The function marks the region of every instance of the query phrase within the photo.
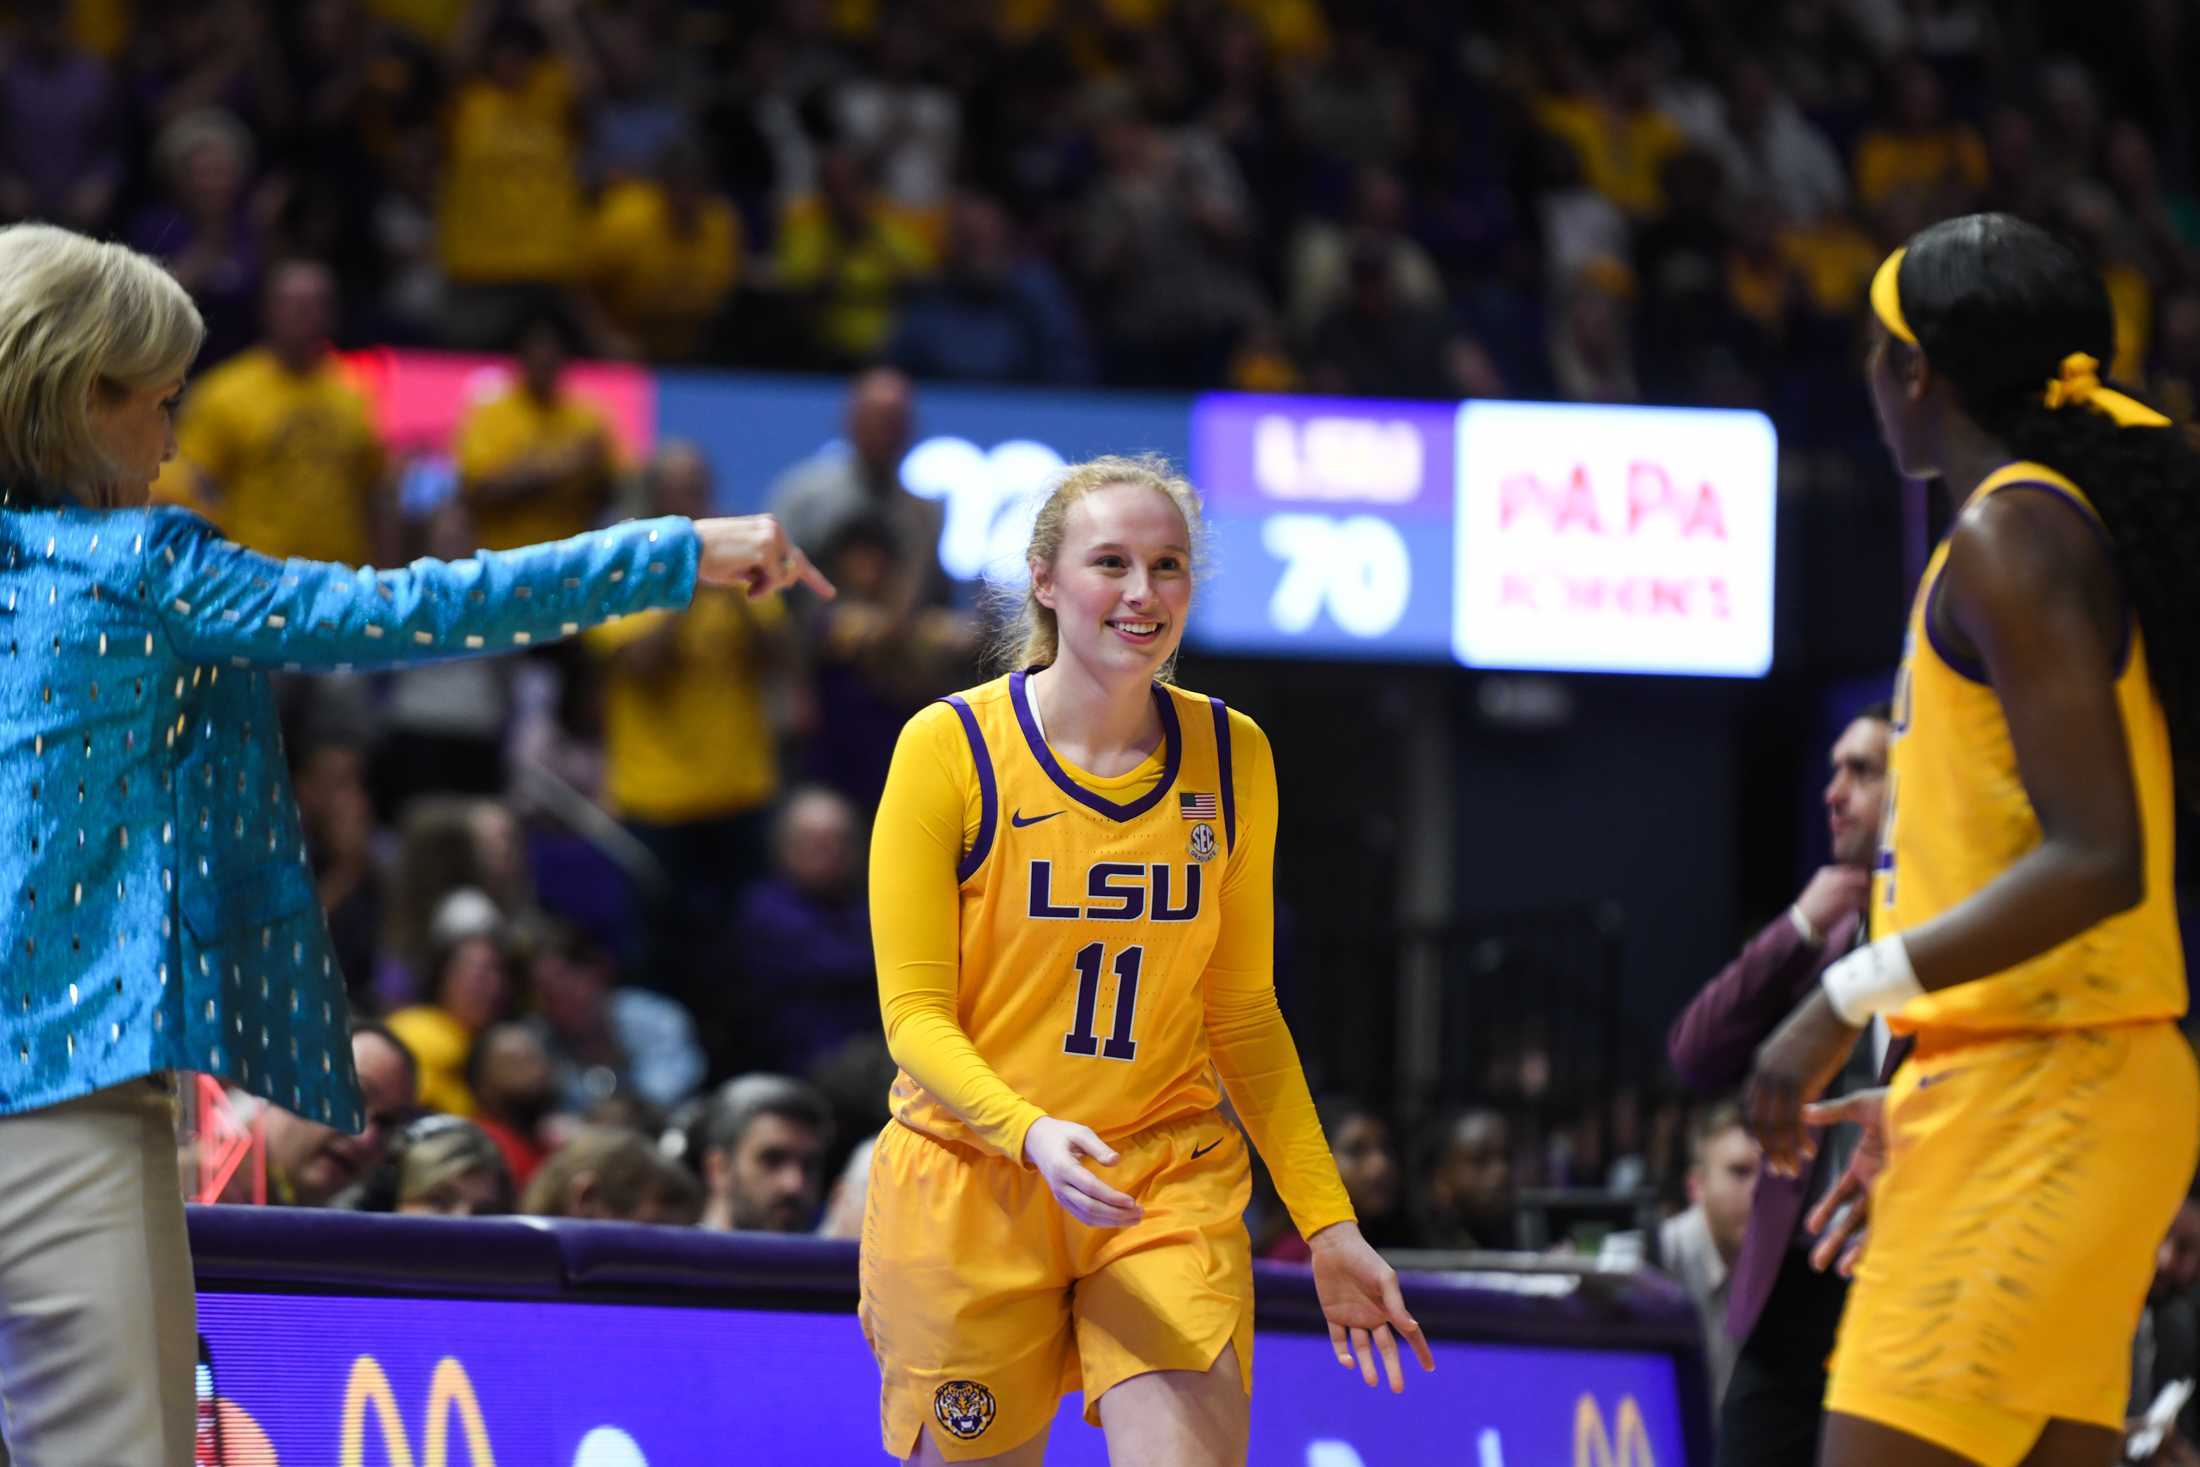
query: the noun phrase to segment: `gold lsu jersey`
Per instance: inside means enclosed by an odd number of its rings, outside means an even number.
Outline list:
[[[1162,1121],[1211,1109],[1219,1099],[1203,1021],[1201,979],[1216,945],[1239,832],[1233,720],[1222,702],[1156,683],[1152,692],[1163,729],[1163,744],[1142,767],[1110,781],[1065,766],[1046,745],[1019,672],[943,701],[917,719],[954,724],[948,739],[968,748],[960,767],[973,773],[956,802],[975,818],[958,867],[957,1018],[977,1051],[1009,1088],[1043,1113],[1076,1119],[1105,1135],[1126,1135]],[[941,1140],[970,1142],[964,1121],[904,1073],[893,1088],[893,1112],[902,1123]]]
[[[2006,717],[1983,668],[1938,644],[1932,632],[1932,607],[1950,547],[1944,540],[1929,562],[1911,612],[1896,696],[1884,832],[1871,905],[1874,935],[1913,929],[1973,896],[2039,844],[2043,833],[2022,782]],[[2186,979],[2172,884],[2175,854],[2172,761],[2166,722],[2149,675],[2143,636],[2133,617],[2115,686],[2144,834],[2145,893],[2138,905],[2003,973],[1924,995],[1889,1017],[1900,1033],[1942,1028],[1974,1031],[2064,1029],[2177,1017],[2186,1009]],[[2018,487],[2061,495],[2099,527],[2097,512],[2074,483],[2042,465],[2019,461],[1988,475],[1966,504]]]

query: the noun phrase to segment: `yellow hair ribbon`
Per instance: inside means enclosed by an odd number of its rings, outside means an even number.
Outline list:
[[[1900,266],[1906,254],[1906,247],[1897,247],[1877,270],[1870,285],[1869,298],[1875,314],[1886,329],[1898,339],[1912,346],[1917,346],[1917,338],[1905,320],[1900,303],[1898,278]]]
[[[2068,405],[2087,406],[2101,389],[2098,373],[2099,361],[2085,352],[2075,352],[2065,357],[2060,365],[2058,377],[2048,383],[2044,396],[2045,404],[2052,409]]]
[[[2072,406],[2081,406],[2107,415],[2121,427],[2170,427],[2168,418],[2125,394],[2103,385],[2099,378],[2099,361],[2089,353],[2075,352],[2064,357],[2057,377],[2047,384],[2043,400],[2050,409]]]

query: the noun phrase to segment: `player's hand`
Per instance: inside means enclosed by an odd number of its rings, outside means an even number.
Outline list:
[[[1796,1177],[1815,1151],[1803,1121],[1803,1104],[1821,1095],[1846,1062],[1860,1031],[1841,1020],[1822,988],[1817,988],[1759,1048],[1743,1101],[1748,1128],[1764,1147],[1766,1168],[1774,1175]]]
[[[2182,1436],[2173,1433],[2150,1462],[2149,1467],[2200,1467],[2200,1450]]]
[[[1824,1127],[1854,1123],[1861,1128],[1859,1143],[1841,1177],[1805,1218],[1805,1228],[1819,1237],[1810,1254],[1812,1266],[1821,1273],[1832,1267],[1843,1277],[1851,1277],[1867,1243],[1871,1187],[1886,1165],[1884,1114],[1887,1089],[1879,1088],[1855,1092],[1838,1100],[1806,1106],[1803,1117],[1811,1125]]]
[[[1405,1308],[1395,1270],[1367,1243],[1354,1222],[1340,1222],[1320,1230],[1309,1240],[1316,1289],[1339,1364],[1349,1369],[1357,1362],[1363,1380],[1370,1388],[1377,1385],[1376,1361],[1379,1356],[1392,1393],[1403,1392],[1404,1382],[1396,1340],[1400,1335],[1410,1344],[1424,1371],[1434,1371],[1435,1362],[1421,1329]]]
[[[1829,865],[1816,873],[1793,903],[1821,937],[1830,932],[1841,919],[1862,910],[1869,895],[1871,879],[1869,871],[1853,866]]]
[[[1046,1116],[1032,1123],[1025,1136],[1024,1156],[1045,1179],[1054,1197],[1071,1215],[1092,1228],[1124,1227],[1140,1221],[1144,1214],[1135,1199],[1102,1181],[1084,1164],[1086,1157],[1104,1167],[1116,1164],[1120,1156],[1086,1126]]]
[[[701,545],[697,579],[706,585],[745,589],[752,599],[800,582],[828,600],[836,594],[834,587],[788,539],[778,521],[770,514],[702,519],[694,522]]]

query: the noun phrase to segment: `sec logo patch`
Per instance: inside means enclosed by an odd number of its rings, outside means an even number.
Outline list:
[[[972,1440],[982,1435],[991,1425],[996,1413],[996,1401],[991,1391],[981,1383],[965,1380],[946,1382],[936,1390],[934,1404],[935,1416],[942,1427],[959,1440]]]
[[[1203,863],[1212,859],[1218,852],[1219,846],[1212,826],[1204,821],[1193,826],[1190,838],[1190,852],[1195,859]]]

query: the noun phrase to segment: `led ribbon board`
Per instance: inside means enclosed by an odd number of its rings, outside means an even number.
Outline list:
[[[1776,439],[1760,413],[1529,403],[1442,403],[1215,394],[1193,405],[1190,470],[1206,496],[1215,561],[1189,634],[1208,650],[1297,656],[1459,661],[1467,667],[1760,677],[1771,660]]]

